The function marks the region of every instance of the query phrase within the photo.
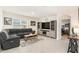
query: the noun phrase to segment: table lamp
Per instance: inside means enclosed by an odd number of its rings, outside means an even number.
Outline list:
[[[78,35],[79,35],[79,27],[76,27],[72,28],[72,33]]]

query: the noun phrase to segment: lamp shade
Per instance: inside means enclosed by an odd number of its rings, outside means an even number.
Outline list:
[[[73,30],[75,34],[79,35],[79,26],[78,28],[74,28],[74,30]]]

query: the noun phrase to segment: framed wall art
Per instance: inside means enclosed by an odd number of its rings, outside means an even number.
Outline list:
[[[4,25],[12,25],[12,18],[6,17],[4,17]]]
[[[31,21],[31,26],[35,26],[36,24],[36,22],[35,21]]]

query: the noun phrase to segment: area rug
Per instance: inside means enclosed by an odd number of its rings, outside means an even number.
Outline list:
[[[24,47],[35,43],[41,41],[39,40],[43,40],[44,39],[32,38],[28,38],[30,39],[25,38],[28,40],[21,39],[20,44],[21,47]]]

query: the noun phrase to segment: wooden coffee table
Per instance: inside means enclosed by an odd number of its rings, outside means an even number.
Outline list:
[[[26,42],[28,40],[32,40],[38,37],[38,35],[36,34],[30,34],[28,35],[24,35]]]

